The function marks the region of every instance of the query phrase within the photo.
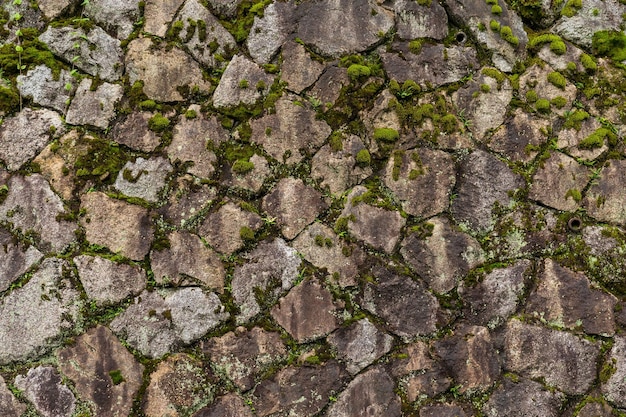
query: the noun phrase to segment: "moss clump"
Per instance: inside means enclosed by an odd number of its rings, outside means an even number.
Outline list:
[[[498,70],[494,68],[485,68],[480,72],[484,75],[487,76],[496,80],[498,84],[499,89],[506,79],[506,77],[503,73]]]
[[[338,152],[343,150],[343,144],[342,140],[343,138],[343,134],[339,131],[335,131],[330,135],[329,140],[329,145],[332,151],[334,152]]]
[[[564,90],[566,85],[566,79],[563,75],[558,72],[555,71],[548,74],[547,79],[550,83],[562,90]]]
[[[412,53],[417,55],[421,52],[424,41],[423,39],[417,39],[409,42],[409,51]]]
[[[569,17],[573,17],[582,7],[582,0],[569,0],[566,4],[564,8],[562,9],[561,14],[563,16]]]
[[[535,103],[538,99],[539,98],[535,90],[528,90],[525,95],[527,103]]]
[[[605,384],[616,371],[617,370],[616,365],[616,360],[614,359],[610,359],[612,360],[606,362],[603,366],[599,374],[599,378],[601,383]]]
[[[371,161],[371,156],[368,150],[366,149],[361,149],[356,155],[356,164],[361,167],[366,167],[370,165]]]
[[[118,385],[125,381],[122,374],[120,370],[113,370],[109,372],[109,375],[113,384],[114,385]]]
[[[197,113],[196,111],[192,109],[188,109],[185,113],[185,118],[188,119],[194,119],[197,117]]]
[[[512,29],[508,26],[502,26],[500,29],[500,34],[501,38],[510,44],[514,46],[518,46],[519,44],[519,39],[515,36],[513,34]]]
[[[493,20],[490,20],[490,26],[491,30],[495,31],[499,31],[501,26],[500,23],[495,20],[491,19]]]
[[[439,124],[443,132],[450,134],[456,132],[458,128],[458,122],[456,117],[452,114],[446,114],[439,120]],[[483,90],[481,85],[481,90]],[[485,84],[484,85],[489,86]]]
[[[144,100],[139,103],[139,105],[140,109],[145,110],[153,110],[157,107],[157,103],[153,100],[147,99],[149,100]]]
[[[553,34],[541,34],[530,39],[528,45],[529,49],[537,49],[548,43],[563,42],[560,36]]]
[[[242,175],[247,173],[253,170],[255,165],[251,162],[246,160],[241,159],[236,161],[235,161],[232,166],[232,170],[236,173]]]
[[[390,128],[376,128],[374,131],[374,139],[378,141],[386,142],[387,143],[391,143],[396,142],[399,138],[399,134],[397,130]]]
[[[432,0],[417,0],[417,3],[422,6],[426,7],[430,7],[432,3]]]
[[[567,100],[563,97],[562,96],[558,96],[550,100],[550,103],[559,109],[563,108],[567,104]]]
[[[19,106],[19,95],[15,89],[7,87],[0,86],[0,112],[4,112],[6,113],[10,112],[15,109]]]
[[[236,18],[222,23],[226,29],[230,32],[238,43],[245,41],[253,24],[255,16],[263,17],[264,13],[264,8],[274,0],[242,0],[238,5]]]
[[[591,116],[586,111],[578,109],[567,115],[563,128],[568,129],[574,129],[578,131],[582,128],[582,122],[589,118]]]
[[[594,33],[592,40],[592,47],[595,54],[602,56],[607,56],[616,62],[620,62],[626,60],[626,35],[621,32],[615,31],[599,31]]]
[[[491,8],[491,13],[496,15],[500,15],[503,11],[502,7],[497,4],[493,4]]]
[[[607,128],[603,127],[598,129],[594,132],[584,139],[580,141],[578,145],[579,149],[593,149],[600,148],[604,145],[605,139],[615,139],[615,134]]]
[[[550,101],[546,99],[542,98],[536,101],[535,106],[536,110],[541,113],[549,113],[550,111]]]
[[[242,226],[240,229],[239,234],[242,241],[246,242],[253,241],[255,238],[255,233],[250,227],[246,226]]]
[[[587,72],[595,72],[597,69],[597,65],[594,59],[590,55],[583,53],[580,58],[582,66],[584,67]]]
[[[149,119],[148,124],[149,129],[155,132],[159,133],[163,132],[170,127],[171,121],[160,113],[156,113],[154,116]]]
[[[565,43],[561,40],[555,40],[550,43],[550,50],[557,55],[562,55],[566,53],[567,49]]]
[[[484,23],[483,22],[479,22],[477,25],[478,30],[482,32],[486,31],[486,27]]]
[[[371,76],[371,70],[368,66],[357,64],[353,64],[348,67],[347,72],[349,77],[353,82]]]
[[[79,181],[86,180],[93,181],[98,184],[103,183],[110,183],[114,181],[118,173],[130,158],[129,154],[115,142],[109,142],[100,138],[91,139],[83,138],[88,147],[86,151],[79,156],[74,164]]]
[[[489,93],[491,89],[491,87],[487,84],[481,84],[480,87],[481,92],[485,93]]]
[[[582,196],[581,192],[577,189],[569,189],[566,194],[565,197],[566,199],[571,197],[575,202],[579,202],[582,200]]]

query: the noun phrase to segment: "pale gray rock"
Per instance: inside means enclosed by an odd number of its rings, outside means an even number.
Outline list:
[[[619,407],[626,407],[626,339],[622,336],[615,336],[614,343],[605,364],[603,365],[603,369],[612,370],[607,381],[602,381],[601,390],[607,399]]]
[[[61,14],[64,10],[72,2],[69,0],[39,0],[37,3],[39,8],[47,19],[53,19]]]
[[[54,79],[51,69],[44,65],[40,65],[28,71],[25,75],[19,75],[17,78],[17,86],[22,96],[31,98],[35,103],[45,107],[50,107],[60,112],[64,112],[67,106],[67,102],[75,88],[73,80],[68,71],[62,69],[58,79]],[[72,85],[72,89],[68,91],[65,87],[68,83]]]
[[[259,101],[268,91],[273,82],[272,77],[265,73],[263,69],[243,55],[236,55],[227,66],[213,95],[213,105],[218,108],[224,108],[233,107],[241,104],[248,105],[252,105]]]
[[[115,182],[114,187],[123,194],[128,196],[141,198],[152,203],[156,203],[159,199],[160,192],[166,184],[166,180],[173,168],[167,159],[160,157],[156,157],[149,159],[138,157],[134,162],[128,161],[119,173]]]
[[[581,72],[585,72],[586,70],[580,61],[584,51],[578,48],[571,43],[564,40],[566,47],[565,53],[561,54],[558,54],[552,51],[549,43],[544,44],[537,52],[537,56],[547,63],[551,67],[559,71],[566,71],[570,62],[573,62],[576,66],[577,71]]]
[[[552,29],[557,34],[570,41],[587,49],[591,49],[593,34],[596,32],[605,30],[610,31],[621,31],[622,16],[626,11],[626,6],[615,0],[590,0],[582,2],[582,8],[576,12],[573,17],[562,16],[561,18]]]
[[[583,204],[590,216],[602,221],[618,223],[623,225],[626,224],[626,194],[622,186],[626,180],[626,162],[618,160],[610,160],[601,170],[599,179],[592,183],[583,201]]]
[[[313,60],[302,44],[289,41],[282,46],[282,54],[283,62],[281,68],[281,80],[287,83],[287,88],[292,91],[299,94],[305,89],[315,83],[324,70],[323,64]]]
[[[2,410],[4,417],[20,417],[26,410],[26,405],[20,402],[16,399],[8,388],[2,376],[0,376],[0,410]]]
[[[76,400],[71,390],[65,385],[61,383],[61,377],[55,368],[48,366],[38,366],[40,367],[30,369],[25,376],[19,375],[16,377],[15,384],[18,389],[24,391],[25,395],[34,405],[36,410],[44,417],[69,417],[74,413]]]
[[[400,38],[410,40],[420,38],[430,38],[440,40],[444,39],[448,33],[448,18],[445,10],[438,2],[434,1],[430,2],[430,5],[424,6],[410,0],[395,0],[393,4],[393,8],[395,12],[397,21],[397,33]]]
[[[272,173],[270,167],[266,158],[257,154],[253,154],[249,160],[254,166],[248,173],[238,173],[233,170],[231,164],[224,164],[222,167],[222,175],[221,182],[227,186],[239,188],[257,193],[260,191],[265,181]]]
[[[263,17],[255,16],[253,24],[246,41],[246,45],[251,56],[254,61],[260,64],[269,63],[282,45],[286,41],[289,34],[295,30],[296,23],[295,18],[296,5],[291,1],[287,2],[274,2],[268,5],[264,10]]]
[[[236,17],[237,8],[241,4],[243,0],[207,0],[209,5],[217,14],[222,15],[229,18],[233,18]]]
[[[18,241],[9,233],[3,229],[0,229],[0,263],[3,267],[0,270],[0,292],[7,290],[13,281],[26,271],[44,256],[35,246],[27,245]]]
[[[122,40],[128,38],[134,29],[134,24],[140,19],[140,13],[139,2],[136,0],[89,0],[84,7],[84,14],[92,18],[114,36],[118,39]]]
[[[492,417],[506,416],[515,417],[527,417],[531,416],[554,417],[561,416],[560,409],[565,396],[560,392],[545,389],[540,383],[526,379],[522,379],[514,381],[509,378],[504,378],[503,384],[496,389],[482,409],[485,416]]]
[[[145,31],[160,37],[165,37],[169,25],[172,21],[177,11],[184,2],[186,0],[145,0],[144,15],[145,23],[143,29]]]
[[[120,101],[123,95],[123,87],[118,84],[102,83],[95,91],[91,91],[92,80],[86,78],[81,81],[69,106],[66,117],[66,123],[76,125],[90,125],[102,129],[106,129],[116,114],[115,109],[116,104]]]
[[[263,223],[261,218],[258,214],[242,210],[240,207],[231,202],[228,202],[216,211],[208,216],[199,228],[199,233],[216,251],[226,254],[230,254],[242,248],[245,243],[241,236],[241,231],[243,227],[247,227],[256,232],[262,227]]]
[[[149,129],[149,119],[155,115],[149,112],[134,112],[122,121],[115,124],[111,132],[113,141],[127,146],[130,148],[139,150],[145,152],[153,152],[160,143],[160,138],[157,133]]]

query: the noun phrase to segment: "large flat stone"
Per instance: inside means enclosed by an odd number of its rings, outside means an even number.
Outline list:
[[[19,375],[16,377],[15,384],[18,389],[24,391],[25,395],[34,405],[36,410],[44,417],[69,417],[75,412],[75,397],[71,390],[65,385],[61,383],[61,377],[54,367],[48,366],[40,366],[29,370],[25,376]]]
[[[257,231],[263,224],[261,217],[257,214],[243,210],[233,203],[229,202],[222,206],[217,211],[210,214],[201,225],[199,229],[199,234],[216,250],[221,253],[230,254],[242,248],[245,243],[241,236],[241,231],[243,227],[247,227],[253,231]]]
[[[141,13],[139,3],[135,0],[90,0],[84,6],[84,11],[86,15],[92,18],[114,36],[118,39],[122,40],[128,38],[134,30],[134,25],[140,18]]]
[[[408,40],[423,38],[430,38],[440,40],[444,39],[448,34],[448,17],[444,8],[437,2],[431,2],[423,5],[410,0],[395,0],[392,5],[396,15],[397,34],[400,38]]]
[[[119,173],[114,184],[115,188],[126,196],[140,198],[152,203],[158,202],[161,190],[165,187],[167,178],[173,170],[173,168],[167,159],[160,157],[145,159],[139,156],[134,162],[128,161]]]
[[[503,384],[496,389],[482,409],[485,416],[492,417],[505,416],[518,417],[538,416],[547,417],[556,417],[561,415],[560,410],[564,395],[557,391],[551,391],[544,388],[540,383],[525,379],[514,381],[508,378],[504,378]]]
[[[252,105],[259,101],[268,91],[273,81],[272,77],[264,72],[264,70],[257,64],[253,62],[243,55],[236,55],[227,66],[213,95],[213,105],[218,108],[224,108],[233,107],[241,104],[248,105]]]
[[[600,171],[600,177],[589,189],[583,201],[583,205],[591,216],[601,221],[626,224],[626,192],[624,192],[622,185],[626,179],[626,161],[612,160]]]
[[[213,404],[198,411],[193,417],[255,417],[249,406],[245,403],[243,399],[236,394],[230,393],[218,398]]]
[[[72,78],[67,70],[61,70],[59,77],[56,80],[51,69],[44,65],[40,65],[28,71],[25,75],[19,75],[17,78],[17,85],[20,92],[23,96],[32,98],[33,102],[42,106],[50,107],[60,112],[64,112],[67,107],[66,101],[70,99],[72,91],[75,91],[75,85],[69,92],[65,87],[68,83],[72,84]]]
[[[283,63],[281,69],[281,80],[287,83],[287,88],[292,91],[299,94],[305,89],[315,83],[324,70],[324,65],[318,62],[313,60],[302,44],[289,41],[283,45],[282,53]]]
[[[35,246],[29,245],[19,242],[8,232],[0,228],[0,263],[3,267],[0,270],[0,292],[7,290],[10,286],[12,282],[25,272],[34,264],[44,256]]]
[[[118,84],[104,83],[92,91],[91,87],[94,81],[86,78],[81,81],[69,106],[66,117],[67,123],[74,125],[87,125],[94,126],[103,130],[107,128],[112,120],[115,116],[115,106],[121,99],[123,95],[123,87]]]
[[[145,152],[150,152],[155,150],[160,143],[160,139],[156,132],[149,129],[149,121],[153,114],[149,112],[134,112],[114,125],[110,137],[116,142],[127,146],[130,148],[139,150]]]

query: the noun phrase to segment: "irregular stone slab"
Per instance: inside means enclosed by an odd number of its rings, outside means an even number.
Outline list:
[[[456,384],[460,384],[459,392],[461,393],[487,390],[495,383],[500,374],[500,367],[497,352],[493,345],[488,329],[480,326],[462,326],[461,328],[457,328],[453,334],[435,342],[435,350],[441,361],[446,372],[453,377]]]
[[[444,39],[448,34],[448,18],[444,8],[437,2],[432,2],[428,5],[424,5],[408,0],[394,0],[393,7],[396,15],[397,27],[396,26],[398,38],[409,40],[420,38],[430,38],[438,40]]]
[[[316,281],[312,279],[307,279],[295,287],[272,308],[271,315],[275,321],[300,343],[318,339],[327,335],[338,327],[338,308],[335,304],[331,293]]]
[[[105,193],[93,192],[83,195],[80,208],[85,210],[85,215],[81,220],[81,225],[85,228],[86,238],[89,242],[107,247],[113,252],[121,254],[135,260],[142,260],[149,250],[153,239],[153,232],[147,212],[145,208],[108,197]]]
[[[314,85],[309,91],[311,97],[315,97],[328,107],[330,102],[330,106],[334,105],[341,93],[342,88],[350,84],[350,80],[347,74],[347,70],[346,68],[329,65]]]
[[[109,36],[100,26],[95,26],[88,32],[80,28],[69,26],[56,28],[49,25],[47,30],[38,39],[47,44],[52,52],[67,62],[70,62],[79,69],[95,77],[111,82],[117,81],[122,75],[124,69],[122,60],[123,52],[119,40]],[[79,60],[74,60],[74,56],[79,56]],[[79,48],[74,47],[79,44]]]
[[[37,2],[39,8],[43,13],[47,19],[51,20],[60,15],[63,11],[71,2],[70,0],[41,0]]]
[[[60,350],[56,353],[60,369],[66,376],[74,382],[78,394],[82,400],[88,401],[94,414],[103,417],[123,417],[128,415],[131,409],[133,400],[141,385],[144,368],[120,342],[107,327],[98,325],[75,339],[75,343]]]
[[[465,417],[469,416],[465,412],[462,407],[456,405],[450,404],[438,404],[440,405],[425,406],[420,409],[419,417]]]
[[[517,109],[514,114],[513,118],[506,121],[488,140],[488,146],[493,150],[506,156],[512,161],[517,161],[528,163],[532,161],[538,153],[539,146],[545,142],[546,138],[542,131],[547,131],[546,129],[549,125],[545,119],[541,119],[525,112],[521,109]]]
[[[218,108],[224,108],[233,107],[241,104],[248,105],[252,105],[259,101],[268,92],[273,81],[272,77],[265,73],[263,69],[243,55],[236,55],[227,66],[213,95],[213,105]]]
[[[531,266],[531,262],[527,260],[521,260],[508,267],[494,270],[485,276],[483,280],[474,286],[461,285],[458,290],[466,305],[465,317],[471,323],[486,326],[492,329],[504,323],[517,309],[519,301],[523,297],[526,286],[525,277]]]
[[[246,391],[252,388],[262,371],[273,364],[287,358],[287,350],[282,341],[279,333],[269,332],[254,326],[250,331],[243,328],[237,328],[234,332],[230,332],[218,338],[212,338],[202,343],[203,352],[210,356],[210,360],[217,369],[227,375],[240,390]]]
[[[134,162],[128,161],[119,173],[115,182],[114,187],[123,194],[132,197],[137,197],[153,203],[158,202],[160,192],[166,184],[166,178],[174,170],[167,159],[160,157],[156,157],[149,159],[138,157]]]
[[[404,258],[424,280],[428,283],[430,288],[439,293],[444,293],[453,289],[461,278],[465,276],[470,270],[483,262],[484,254],[478,242],[470,236],[454,229],[445,218],[431,218],[424,227],[432,228],[432,234],[424,238],[417,233],[410,234],[403,240],[400,252]]]
[[[199,229],[200,234],[216,251],[226,254],[230,254],[242,248],[245,243],[241,236],[242,229],[246,227],[255,232],[263,226],[263,222],[261,218],[258,214],[242,210],[240,207],[231,202],[229,202],[219,208],[219,210],[209,215],[202,224]]]
[[[29,269],[30,267],[41,259],[43,255],[35,246],[27,245],[18,241],[9,233],[3,229],[0,229],[0,265],[3,265],[0,269],[0,292],[7,290],[13,281]]]
[[[410,278],[397,275],[385,269],[378,267],[373,272],[377,283],[367,283],[363,291],[362,306],[367,310],[383,319],[387,329],[407,341],[416,336],[426,336],[436,331],[442,319],[441,312],[436,298],[426,290],[421,283]]]
[[[17,170],[30,159],[36,156],[46,145],[52,138],[60,136],[66,131],[62,120],[58,113],[45,109],[33,110],[29,108],[25,108],[13,117],[6,117],[0,127],[0,157],[5,163],[8,170],[13,171]]]
[[[400,236],[400,232],[407,221],[396,211],[390,211],[379,207],[375,207],[362,202],[353,203],[354,200],[367,192],[366,188],[362,186],[356,186],[348,196],[348,202],[341,213],[341,217],[348,218],[348,231],[358,239],[362,240],[376,249],[389,253],[393,252]]]
[[[222,15],[226,17],[232,18],[236,17],[237,8],[243,0],[207,0],[208,3],[212,10],[214,10],[217,14]]]
[[[0,375],[0,409],[5,417],[20,417],[26,410],[26,405],[19,402],[13,395],[6,385],[4,379]]]
[[[86,16],[93,18],[96,22],[118,39],[122,40],[128,38],[134,30],[134,24],[140,19],[140,9],[137,0],[91,0],[85,4],[84,11]]]
[[[77,130],[71,130],[57,141],[49,143],[36,157],[32,162],[39,166],[41,175],[49,182],[52,190],[58,194],[62,199],[67,201],[72,200],[76,187],[76,162],[78,158],[85,155],[89,150],[91,139],[89,135],[81,136]]]
[[[307,101],[300,105],[288,99],[280,99],[275,103],[276,110],[275,114],[267,115],[259,119],[252,120],[250,124],[252,128],[252,141],[264,147],[269,154],[280,162],[290,164],[300,162],[304,156],[300,150],[304,149],[306,153],[312,153],[321,147],[332,131],[325,121],[316,119],[315,112]]]
[[[272,191],[263,198],[262,207],[270,216],[275,217],[283,235],[288,239],[293,239],[308,225],[313,222],[320,213],[328,207],[327,203],[323,199],[321,193],[313,188],[304,184],[302,180],[289,177],[279,181]]]
[[[56,339],[64,332],[71,329],[77,316],[78,308],[78,292],[73,288],[69,279],[63,276],[64,269],[69,267],[67,262],[54,258],[47,258],[42,262],[40,267],[23,287],[15,290],[4,297],[0,304],[0,338],[3,342],[0,346],[0,364],[7,364],[13,361],[31,359],[47,351],[56,343]],[[17,333],[21,337],[14,337]]]
[[[511,320],[507,325],[505,337],[505,360],[504,367],[508,370],[529,378],[544,378],[546,383],[568,394],[578,395],[587,391],[592,384],[596,377],[596,362],[599,351],[599,345],[568,333],[522,323],[517,320]]]
[[[622,224],[626,224],[626,194],[621,186],[626,179],[626,161],[610,160],[602,169],[599,179],[592,183],[583,201],[583,205],[591,216],[601,221],[612,222]]]
[[[73,79],[67,70],[61,70],[58,79],[54,79],[51,69],[45,65],[40,65],[30,70],[24,75],[17,76],[17,86],[22,96],[31,98],[33,102],[42,106],[50,107],[60,112],[64,112],[67,106],[66,102],[70,99],[71,95],[75,89],[74,87],[68,91],[65,87],[68,83],[72,84]]]
[[[184,2],[186,0],[145,0],[144,15],[145,23],[143,29],[144,31],[160,37],[165,37],[168,29],[169,23],[171,23],[177,11]]]
[[[615,416],[615,410],[610,406],[603,400],[599,399],[593,399],[598,402],[593,402],[589,401],[581,408],[576,417],[611,417]],[[583,399],[584,402],[587,398]]]
[[[558,54],[551,50],[551,43],[544,44],[537,52],[537,56],[547,63],[553,68],[558,71],[566,71],[569,62],[573,62],[576,66],[576,70],[580,72],[585,72],[586,68],[581,64],[581,55],[585,52],[578,48],[571,43],[566,41],[563,41],[566,47],[565,52],[562,54],[560,49]]]
[[[12,229],[17,230],[23,235],[32,234],[36,237],[35,241],[37,248],[44,253],[59,252],[68,246],[75,238],[74,232],[77,228],[76,224],[65,220],[56,220],[68,214],[62,201],[51,189],[47,181],[40,174],[35,174],[25,177],[14,175],[7,181],[9,190],[5,200],[0,205],[0,221],[10,223]]]
[[[626,391],[626,339],[622,336],[616,336],[608,358],[602,369],[612,372],[607,380],[601,380],[601,390],[607,400],[622,408],[626,406],[626,397],[623,396]]]
[[[560,412],[561,404],[564,399],[564,395],[557,391],[550,391],[545,389],[542,385],[537,382],[525,379],[521,379],[515,382],[505,377],[503,384],[496,389],[482,409],[485,416],[492,417],[505,416],[518,417],[537,416],[554,417],[561,416]]]
[[[379,5],[377,1],[369,0],[361,5],[348,0],[322,0],[316,2],[306,3],[300,6],[302,10],[302,17],[299,23],[297,35],[302,41],[311,46],[322,55],[333,57],[337,57],[353,53],[363,52],[381,41],[380,34],[386,34],[394,25],[394,18],[392,13]]]
[[[291,2],[275,2],[267,6],[264,10],[263,17],[255,16],[253,24],[246,40],[246,45],[251,56],[254,61],[260,64],[269,63],[281,46],[287,39],[289,34],[295,30],[296,20],[295,12],[297,7],[295,3]]]
[[[386,185],[400,200],[404,211],[412,215],[425,218],[438,214],[447,209],[449,202],[449,196],[455,184],[455,166],[454,161],[450,155],[442,151],[419,148],[407,152],[397,151],[390,157],[386,166],[383,179]]]
[[[298,275],[298,271],[301,261],[296,251],[287,245],[284,240],[277,238],[270,242],[262,242],[249,254],[244,257],[247,262],[241,266],[237,266],[233,275],[232,288],[232,294],[241,312],[237,318],[237,323],[244,323],[262,311],[254,292],[263,290],[266,298],[275,299],[281,291],[286,291],[291,288]],[[279,287],[275,288],[276,283]]]
[[[243,399],[236,394],[230,393],[218,398],[212,405],[211,405],[204,408],[192,416],[194,417],[254,417],[253,413]]]
[[[266,179],[270,176],[272,172],[267,161],[262,155],[255,154],[250,157],[249,162],[253,163],[253,168],[249,172],[242,174],[234,171],[231,164],[223,164],[222,169],[221,183],[231,187],[241,188],[256,193],[260,191]]]
[[[592,287],[590,281],[584,274],[574,272],[566,268],[562,267],[549,258],[544,261],[544,268],[537,286],[528,299],[526,307],[526,312],[539,315],[549,322],[557,322],[570,329],[582,326],[585,333],[612,337],[615,332],[615,320],[613,312],[617,300],[614,296],[603,291]]]
[[[75,125],[91,125],[102,129],[106,129],[111,121],[115,116],[115,107],[117,103],[123,97],[123,87],[118,84],[102,83],[95,91],[91,91],[92,80],[86,78],[81,81],[69,106],[66,117],[66,122]]]
[[[104,258],[86,255],[80,255],[73,259],[78,271],[79,278],[88,297],[99,305],[115,304],[120,302],[131,295],[137,295],[145,288],[147,279],[145,271],[137,266],[125,264],[119,264]]]
[[[602,140],[602,145],[593,149],[581,149],[580,144],[582,141],[591,135],[598,129],[602,128],[601,124],[595,117],[590,117],[581,122],[580,129],[573,128],[569,129],[563,128],[559,131],[557,143],[557,147],[572,157],[585,159],[590,161],[595,159],[605,152],[608,148],[605,140]]]
[[[229,317],[218,297],[214,293],[204,294],[201,289],[188,287],[174,290],[164,290],[157,292],[144,291],[126,311],[116,317],[110,324],[110,328],[132,346],[151,358],[159,358],[181,344],[188,344],[200,337]]]
[[[493,209],[497,207],[508,207],[513,201],[513,193],[526,185],[522,177],[512,171],[506,164],[490,154],[480,150],[476,150],[462,162],[459,179],[457,186],[457,196],[452,203],[451,211],[457,223],[467,223],[472,228],[481,232],[486,232],[492,230],[495,224]]]
[[[159,211],[167,221],[177,227],[184,228],[194,224],[199,215],[203,213],[205,209],[217,199],[217,188],[201,183],[189,175],[176,178],[176,183],[170,196],[167,204]]]
[[[329,401],[329,397],[339,390],[348,377],[345,371],[336,361],[330,361],[319,367],[289,367],[280,371],[272,378],[264,381],[255,388],[253,395],[253,402],[258,417],[284,415],[295,415],[305,417],[311,417],[317,415],[326,405]]]
[[[214,392],[216,387],[212,385],[201,361],[183,353],[179,353],[167,358],[158,365],[155,371],[150,374],[150,383],[146,389],[144,396],[143,411],[147,417],[160,417],[165,416],[172,417],[187,416],[213,400]]]
[[[343,417],[371,415],[377,415],[391,417],[401,417],[401,408],[400,399],[394,391],[395,384],[387,373],[383,368],[378,367],[369,370],[353,379],[348,386],[339,396],[337,401],[330,406],[327,415],[329,417]]]
[[[224,267],[216,253],[204,245],[200,238],[190,233],[175,231],[168,235],[169,247],[158,251],[152,251],[150,257],[155,281],[160,284],[189,285],[195,283],[189,277],[199,281],[206,286],[219,292],[223,291],[225,275]]]
[[[569,108],[570,110],[578,91],[575,85],[567,80],[564,87],[558,87],[548,80],[549,75],[554,70],[548,66],[541,67],[534,65],[520,75],[519,82],[519,93],[520,97],[526,97],[529,91],[534,91],[537,95],[537,97],[549,100],[560,99],[565,99],[566,105],[560,108],[553,106],[550,107],[550,111],[561,116],[565,116]]]
[[[553,152],[534,175],[529,191],[529,198],[536,200],[548,206],[565,211],[574,211],[579,205],[579,197],[581,192],[589,181],[589,169],[579,163],[574,159],[558,152]],[[590,206],[589,211],[594,212]]]
[[[617,1],[613,0],[602,1],[598,0],[590,0],[582,3],[580,8],[572,17],[562,16],[561,18],[552,29],[557,34],[570,41],[587,49],[591,49],[593,34],[596,32],[605,30],[612,31],[621,31],[622,15],[626,11],[626,7]]]
[[[44,417],[69,417],[74,413],[75,407],[75,397],[68,387],[61,383],[61,378],[56,369],[50,366],[40,366],[29,370],[26,376],[18,375],[15,381],[16,387],[24,392],[26,397],[34,404],[36,410]]]
[[[281,67],[281,80],[287,83],[287,88],[292,91],[299,94],[305,89],[315,83],[324,70],[324,65],[318,62],[313,60],[303,45],[295,42],[288,41],[283,46],[282,53],[283,63]]]
[[[153,114],[149,112],[134,112],[121,122],[115,124],[112,130],[112,139],[116,142],[144,152],[153,152],[160,143],[160,137],[153,131],[149,129],[148,123]]]
[[[201,68],[191,57],[178,48],[173,48],[169,50],[153,45],[151,38],[138,38],[129,43],[126,55],[126,69],[131,85],[137,81],[143,81],[143,91],[150,99],[167,102],[185,100],[177,88],[187,86],[191,89],[197,86],[200,91],[208,92],[211,83],[204,80]]]
[[[361,319],[350,326],[341,328],[336,331],[328,337],[328,341],[338,352],[338,358],[346,362],[346,368],[350,374],[355,375],[363,369],[391,350],[393,342],[393,338],[389,335],[379,330],[367,319]]]

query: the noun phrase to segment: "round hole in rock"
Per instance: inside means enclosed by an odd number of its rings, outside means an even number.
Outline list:
[[[568,224],[568,228],[572,231],[577,232],[581,230],[583,225],[581,219],[577,217],[573,217],[569,219]]]
[[[463,32],[458,32],[455,36],[455,40],[459,43],[464,43],[467,39],[467,37],[465,33]]]

